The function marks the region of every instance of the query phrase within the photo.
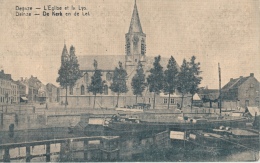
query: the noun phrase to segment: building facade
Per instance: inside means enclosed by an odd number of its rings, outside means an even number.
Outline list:
[[[59,94],[58,87],[57,87],[51,83],[48,83],[46,86],[47,94],[48,98],[48,102],[52,103],[53,102],[58,102],[59,98]]]
[[[23,79],[20,81],[18,81],[20,80],[16,81],[18,92],[19,98],[19,102],[24,102],[28,101],[26,91],[26,85],[25,84],[21,82]]]
[[[13,80],[11,77],[11,74],[5,74],[3,69],[2,71],[1,69],[0,74],[0,104],[11,104],[18,103],[19,101],[19,94],[17,85]]]
[[[126,83],[129,91],[123,94],[120,94],[119,103],[119,107],[136,104],[135,96],[133,94],[131,88],[131,82],[134,75],[135,75],[138,62],[142,63],[144,71],[147,78],[149,71],[153,66],[154,56],[150,56],[146,54],[146,35],[143,31],[136,3],[135,2],[128,32],[125,35],[125,55],[91,55],[79,56],[78,59],[80,67],[82,74],[82,78],[77,81],[74,87],[68,89],[68,105],[73,106],[73,105],[80,106],[92,106],[93,104],[94,97],[87,89],[91,81],[91,77],[94,73],[94,68],[93,63],[95,59],[98,64],[98,69],[100,69],[102,74],[102,78],[105,82],[103,94],[98,94],[96,100],[97,106],[108,107],[115,107],[117,98],[117,94],[112,91],[109,88],[111,84],[114,71],[115,67],[118,67],[118,63],[121,62],[123,67],[127,72],[128,75]],[[170,101],[168,101],[168,95],[160,94],[156,96],[156,107],[161,108],[167,106],[169,102],[171,106],[175,107],[180,103],[181,95],[176,91],[175,95],[173,95]],[[138,97],[138,103],[148,103],[153,104],[153,93],[151,93],[147,90],[145,90],[142,97]],[[68,55],[67,48],[65,44],[62,53],[61,61],[63,61]],[[60,103],[65,104],[65,89],[61,89]],[[166,67],[168,63],[169,58],[161,58],[160,64],[164,67]],[[188,95],[184,97],[184,104],[189,105],[192,97]]]
[[[23,93],[25,92],[25,96],[22,97],[27,100],[29,101],[27,102],[38,102],[43,100],[41,99],[45,99],[47,98],[46,93],[46,89],[42,82],[36,77],[32,76],[29,78],[21,78],[21,80],[20,81],[22,90],[19,90],[23,92]],[[24,91],[24,87],[25,87],[25,91]],[[27,98],[24,98],[25,97]]]
[[[222,99],[223,103],[222,106],[225,107],[240,107],[255,106],[260,107],[259,103],[260,99],[259,95],[260,87],[259,81],[254,77],[254,73],[250,73],[250,75],[246,77],[241,76],[241,77],[235,79],[231,78],[229,82],[222,88]]]

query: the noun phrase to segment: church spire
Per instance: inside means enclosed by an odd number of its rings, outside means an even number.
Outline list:
[[[69,56],[65,42],[64,43],[64,47],[62,52],[61,61],[63,62],[68,59]]]
[[[140,21],[137,7],[136,2],[136,0],[135,0],[134,11],[133,9],[132,17],[129,29],[129,33],[143,33]]]

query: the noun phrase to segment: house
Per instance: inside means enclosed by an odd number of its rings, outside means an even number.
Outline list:
[[[18,103],[19,99],[18,91],[17,86],[17,85],[13,80],[11,76],[11,74],[6,74],[3,69],[2,71],[1,69],[0,74],[0,104],[7,104]]]
[[[41,92],[39,92],[39,89],[43,87],[43,84],[42,83],[38,78],[31,75],[31,77],[29,78],[23,78],[25,79],[21,78],[22,79],[18,82],[20,82],[26,87],[25,94],[26,92],[26,97],[28,100],[28,102],[37,102],[39,100],[39,96],[41,96],[44,94]],[[43,90],[42,88],[41,90]],[[46,95],[45,96],[46,98]]]
[[[211,89],[205,88],[201,88],[198,93],[198,95],[202,101],[203,102],[203,106],[211,108],[218,108],[219,106],[219,90],[217,89]]]
[[[259,107],[259,98],[260,84],[258,80],[254,77],[254,73],[250,73],[250,75],[246,77],[240,76],[241,77],[235,79],[231,78],[229,82],[225,85],[222,88],[222,106],[225,107],[232,107],[230,108],[238,107],[242,107],[244,108],[250,106],[254,106]]]
[[[193,97],[193,106],[198,106],[199,107],[203,106],[203,102],[199,95],[196,93]]]
[[[26,85],[20,81],[19,80],[14,82],[17,84],[17,88],[18,92],[19,102],[28,102],[28,100],[26,92]]]
[[[58,98],[59,94],[58,87],[57,87],[51,83],[48,83],[46,86],[47,93],[48,97],[48,102],[58,102]]]
[[[38,91],[38,95],[36,100],[38,100],[36,101],[41,103],[39,104],[42,104],[48,101],[48,93],[47,89],[45,85],[41,83],[39,88]]]

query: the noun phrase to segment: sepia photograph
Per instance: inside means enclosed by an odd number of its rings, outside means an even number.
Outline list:
[[[260,154],[260,0],[108,0],[0,0],[0,158],[0,162],[258,162]]]

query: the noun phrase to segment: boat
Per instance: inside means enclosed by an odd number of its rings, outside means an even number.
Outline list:
[[[226,142],[224,136],[214,133],[205,132],[201,131],[195,131],[193,132],[188,134],[186,141],[186,147],[190,148],[193,150],[204,152],[213,155],[217,155],[225,153],[229,150],[230,147],[232,147],[230,142]]]
[[[246,149],[259,151],[260,149],[260,142],[259,131],[253,129],[249,129],[245,128],[246,129],[237,128],[227,129],[228,127],[225,130],[224,128],[218,129],[213,129],[213,133],[216,133],[221,135],[224,136],[225,141],[227,141],[231,143],[235,146],[240,148],[244,148]]]
[[[112,120],[107,120],[104,123],[105,128],[118,131],[123,130],[134,130],[132,131],[141,130],[150,130],[171,129],[178,129],[188,130],[192,129],[203,130],[215,128],[224,125],[229,125],[230,127],[234,127],[244,125],[245,127],[245,123],[249,121],[248,120],[244,118],[230,119],[220,119],[216,120],[208,119],[178,120],[177,120],[173,122],[155,122],[157,121],[152,122],[148,122],[144,121],[140,118],[138,114],[124,114],[122,117],[119,113],[118,115],[113,115],[111,119]]]
[[[151,105],[149,104],[142,103],[138,103],[136,104],[131,106],[127,105],[126,107],[115,108],[116,111],[132,112],[140,112],[138,113],[142,112],[141,113],[145,111],[143,110],[147,110],[150,109]]]
[[[164,124],[152,123],[148,123],[142,122],[138,116],[136,115],[122,115],[124,116],[117,115],[113,115],[111,119],[109,120],[105,120],[103,125],[106,130],[121,131],[138,132],[138,131],[161,130],[166,129],[167,126]],[[159,126],[160,128],[157,127]]]
[[[117,108],[114,110],[118,111],[131,112],[143,112],[143,110],[141,109],[127,108]]]

